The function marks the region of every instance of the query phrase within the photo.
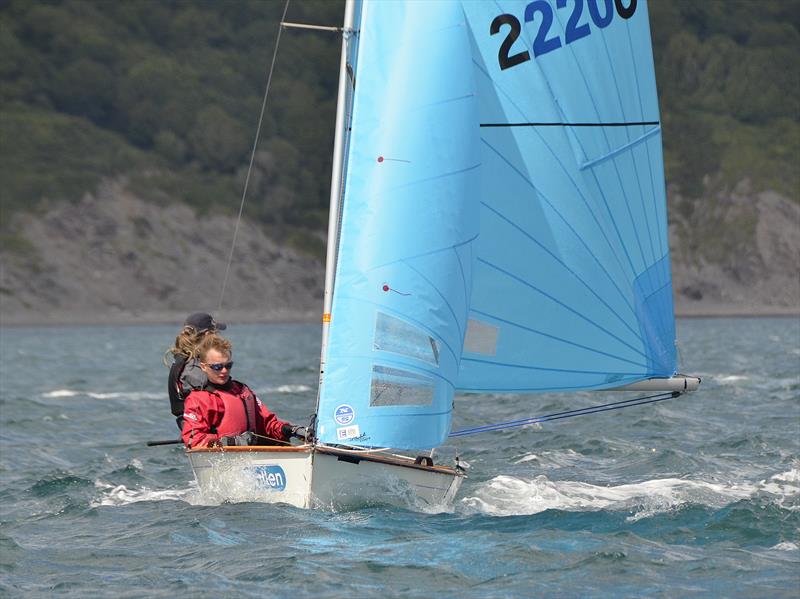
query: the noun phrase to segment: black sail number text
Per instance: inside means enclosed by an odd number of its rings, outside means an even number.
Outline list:
[[[534,58],[538,57],[589,36],[596,30],[608,27],[611,23],[615,14],[625,20],[630,19],[636,11],[638,0],[556,0],[556,10],[571,9],[565,29],[563,42],[557,33],[550,34],[555,15],[552,4],[545,0],[534,0],[525,7],[523,21],[536,31],[531,46]],[[518,16],[506,13],[494,18],[490,26],[490,35],[499,34],[502,26],[508,26],[508,30],[498,52],[498,62],[501,70],[509,69],[532,59],[527,49],[511,54],[512,48],[524,31]],[[587,11],[590,18],[582,19]],[[584,4],[588,10],[584,13]],[[589,23],[594,24],[594,30]]]

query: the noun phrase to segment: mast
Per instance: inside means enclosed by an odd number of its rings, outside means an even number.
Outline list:
[[[326,364],[326,356],[330,323],[337,254],[338,244],[340,207],[343,188],[343,178],[344,148],[346,136],[348,72],[347,67],[348,46],[353,33],[355,6],[355,0],[346,0],[344,22],[342,32],[342,42],[335,128],[335,136],[333,152],[327,244],[326,269],[323,305],[321,350],[318,392],[315,412],[318,408],[320,395]]]

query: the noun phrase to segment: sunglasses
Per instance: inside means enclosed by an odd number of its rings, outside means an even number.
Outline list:
[[[219,372],[225,369],[229,370],[233,367],[234,363],[233,361],[229,361],[229,362],[209,364],[206,365],[213,370]]]

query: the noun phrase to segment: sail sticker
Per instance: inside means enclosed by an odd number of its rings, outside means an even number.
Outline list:
[[[355,411],[350,405],[346,404],[342,404],[337,406],[334,412],[334,420],[339,424],[345,426],[351,423],[355,418]]]
[[[496,355],[499,327],[471,318],[468,321],[466,334],[464,342],[464,351],[474,353],[492,356]]]
[[[281,491],[285,490],[287,480],[286,475],[281,466],[277,465],[259,465],[248,469],[253,473],[256,480],[256,487],[263,490],[277,491]]]
[[[358,425],[353,425],[353,426],[338,428],[336,429],[337,433],[337,440],[345,440],[360,437],[360,431]]]

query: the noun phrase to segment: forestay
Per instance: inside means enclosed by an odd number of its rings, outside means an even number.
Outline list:
[[[432,447],[448,435],[453,391],[540,391],[615,387],[655,376],[671,376],[675,370],[674,330],[660,128],[646,5],[642,0],[536,0],[532,2],[365,2],[358,13],[359,44],[337,266],[326,365],[319,404],[319,436],[322,442],[406,448]]]

